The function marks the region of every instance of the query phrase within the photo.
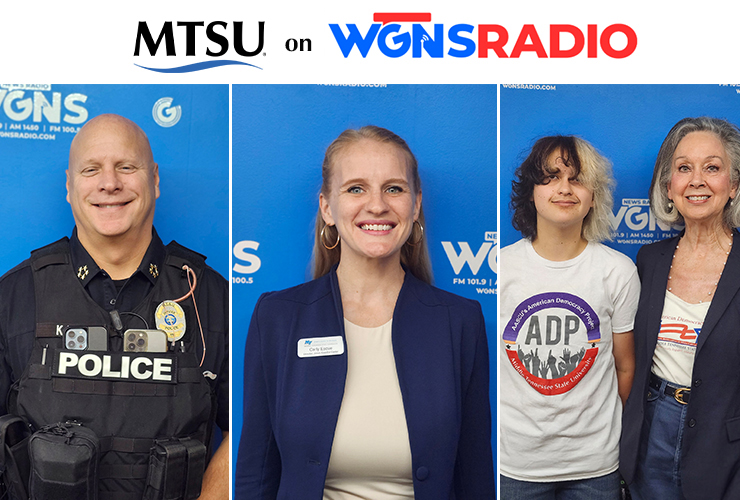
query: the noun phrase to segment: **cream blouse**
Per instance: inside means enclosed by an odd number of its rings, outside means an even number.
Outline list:
[[[334,436],[324,492],[324,500],[370,499],[377,500],[414,499],[411,454],[407,425],[392,347],[392,320],[379,327],[367,328],[356,325],[344,319],[348,364],[345,388]]]

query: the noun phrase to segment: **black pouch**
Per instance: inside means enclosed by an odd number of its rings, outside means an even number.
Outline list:
[[[99,450],[98,438],[92,430],[78,423],[68,422],[48,425],[33,434],[29,441],[29,452],[31,468],[29,491],[31,500],[98,500],[98,472]]]
[[[27,488],[30,470],[28,451],[28,444],[31,434],[30,428],[24,418],[14,415],[2,415],[0,421],[0,498],[14,500],[24,500],[28,499]]]
[[[145,491],[144,500],[189,500],[196,499],[200,495],[206,459],[206,446],[198,440],[187,438],[177,439],[158,440],[151,451],[147,483]]]

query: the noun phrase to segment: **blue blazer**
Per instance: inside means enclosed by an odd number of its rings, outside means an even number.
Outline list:
[[[684,495],[687,500],[721,499],[734,500],[740,499],[740,236],[735,230],[733,246],[700,333],[693,368],[691,394],[684,425],[681,461],[681,482]],[[620,471],[629,484],[634,477],[641,438],[643,418],[652,360],[657,341],[669,272],[678,237],[643,246],[637,255],[637,265],[642,284],[641,294],[634,327],[636,359],[636,368],[633,386],[624,411],[620,455]]]
[[[236,499],[247,500],[270,499],[322,499],[335,428],[343,397],[347,368],[347,354],[299,359],[296,352],[299,339],[319,337],[344,336],[343,310],[336,274],[333,269],[329,274],[301,286],[261,295],[252,317],[245,349],[244,422],[238,454],[235,482]],[[393,315],[392,334],[393,349],[408,428],[412,460],[414,492],[416,500],[494,499],[489,392],[489,362],[484,320],[479,303],[434,288],[420,281],[407,272]]]

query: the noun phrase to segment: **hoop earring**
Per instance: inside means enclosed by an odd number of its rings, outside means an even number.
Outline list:
[[[338,232],[336,241],[333,246],[327,246],[326,242],[325,241],[325,231],[329,224],[325,224],[320,233],[320,237],[322,245],[328,250],[332,250],[332,249],[336,248],[340,241],[340,236]]]
[[[419,236],[419,237],[415,239],[416,240],[412,242],[412,238],[414,233],[413,225],[412,226],[412,231],[406,243],[410,245],[411,246],[415,246],[420,243],[423,239],[424,235],[424,229],[420,222],[416,219],[413,224],[416,225],[418,225],[420,231]]]

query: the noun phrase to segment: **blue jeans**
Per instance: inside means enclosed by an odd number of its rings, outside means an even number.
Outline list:
[[[521,481],[500,475],[500,490],[499,500],[618,500],[620,496],[620,478],[617,471],[600,477],[580,480],[548,482],[537,482]]]
[[[629,487],[633,500],[679,500],[684,498],[681,491],[680,468],[682,437],[687,406],[678,402],[675,398],[664,393],[666,382],[662,380],[660,390],[649,388],[648,392],[635,477]]]

